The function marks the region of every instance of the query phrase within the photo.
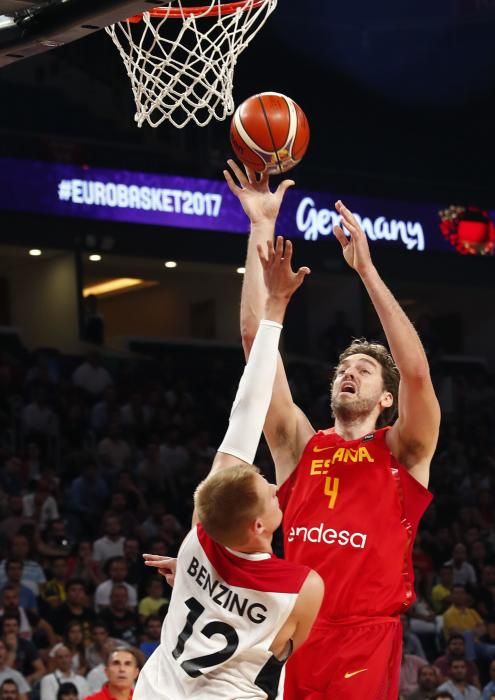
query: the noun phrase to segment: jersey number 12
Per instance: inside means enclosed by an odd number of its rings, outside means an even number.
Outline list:
[[[201,675],[203,669],[219,665],[231,657],[235,652],[239,643],[239,639],[236,631],[232,626],[220,621],[211,621],[204,626],[201,630],[201,634],[208,638],[217,634],[222,636],[226,639],[226,644],[223,648],[216,652],[193,658],[184,660],[180,665],[188,675],[195,678]],[[185,601],[185,605],[189,608],[190,612],[188,613],[185,625],[179,635],[175,649],[171,652],[176,661],[183,654],[185,645],[193,633],[194,625],[205,609],[193,596]]]

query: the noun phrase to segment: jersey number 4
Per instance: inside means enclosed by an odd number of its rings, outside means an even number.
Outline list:
[[[200,631],[205,637],[210,638],[214,635],[220,635],[225,638],[226,644],[223,648],[216,652],[193,658],[184,660],[180,665],[188,675],[195,678],[201,675],[203,669],[219,665],[231,657],[235,652],[239,643],[239,639],[236,630],[231,626],[220,621],[212,621],[205,625]],[[190,611],[187,616],[186,622],[178,638],[176,647],[172,652],[173,657],[177,660],[183,654],[185,645],[193,633],[195,624],[205,609],[193,596],[184,602]]]

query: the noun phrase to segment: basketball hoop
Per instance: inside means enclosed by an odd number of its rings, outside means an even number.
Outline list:
[[[145,121],[154,128],[167,120],[180,129],[193,120],[198,126],[205,126],[214,118],[221,121],[234,113],[234,104],[232,95],[234,70],[239,56],[259,30],[276,7],[278,0],[239,0],[233,3],[220,0],[205,0],[203,5],[187,7],[186,0],[172,0],[167,4],[105,28],[119,50],[131,83],[136,106],[135,120],[140,128]]]

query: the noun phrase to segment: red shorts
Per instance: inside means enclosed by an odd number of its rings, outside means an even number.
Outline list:
[[[361,697],[370,700],[397,700],[399,693],[399,685],[402,651],[402,626],[399,618],[384,617],[380,618],[355,618],[344,622],[318,623],[314,626],[309,639],[288,661],[286,669],[284,700],[356,700]]]

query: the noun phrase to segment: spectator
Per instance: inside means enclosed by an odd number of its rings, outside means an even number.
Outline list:
[[[476,589],[475,594],[476,607],[481,616],[485,618],[495,616],[495,565],[491,564],[488,564],[483,567],[481,577],[481,585]]]
[[[52,578],[44,583],[40,585],[40,598],[48,608],[56,608],[66,601],[67,560],[65,557],[56,557],[51,564],[51,568]]]
[[[160,576],[154,576],[148,581],[147,590],[148,595],[139,602],[138,611],[142,622],[151,615],[158,612],[163,606],[168,606],[170,601],[169,598],[164,597],[164,579]]]
[[[46,580],[44,573],[39,563],[33,559],[29,559],[30,547],[30,542],[27,536],[18,532],[12,539],[10,545],[10,554],[9,558],[21,560],[23,564],[23,571],[21,581],[22,584],[31,588],[37,596],[39,589],[39,584]],[[5,568],[6,560],[3,560],[0,564],[0,587],[4,586],[7,580]]]
[[[1,603],[0,616],[13,615],[19,620],[20,627],[19,634],[25,639],[31,639],[32,635],[32,628],[25,610],[19,604],[19,598],[16,588],[7,583],[2,590],[1,597]]]
[[[40,387],[33,390],[33,397],[31,402],[25,406],[22,412],[22,428],[26,440],[31,439],[40,439],[44,441],[47,438],[53,438],[59,435],[59,418],[48,404],[45,390]]]
[[[436,659],[434,662],[435,667],[439,670],[442,681],[447,679],[449,675],[452,660],[462,660],[466,662],[467,674],[466,678],[468,682],[479,687],[479,673],[476,664],[466,659],[465,652],[465,641],[463,635],[459,634],[452,634],[448,639],[446,654]]]
[[[474,686],[468,683],[467,678],[467,667],[466,662],[462,659],[453,659],[450,664],[450,679],[440,686],[438,690],[446,690],[450,692],[454,700],[480,700],[481,696],[480,691]]]
[[[403,653],[400,675],[400,693],[406,695],[410,694],[418,689],[418,678],[419,670],[424,666],[428,663],[421,657]]]
[[[71,667],[72,663],[72,655],[69,649],[63,644],[59,643],[54,646],[50,653],[50,657],[54,660],[55,666],[55,671],[44,676],[41,681],[41,700],[56,700],[58,690],[62,683],[70,682],[76,686],[80,698],[85,698],[89,693],[89,689],[85,678],[73,672]]]
[[[1,619],[1,630],[2,638],[8,650],[8,658],[10,666],[21,673],[26,679],[29,684],[33,685],[40,681],[46,670],[45,665],[41,658],[38,650],[34,644],[21,636],[19,621],[16,615],[10,614],[5,614]]]
[[[13,680],[17,687],[19,692],[19,700],[27,700],[27,695],[30,691],[30,687],[26,680],[22,675],[22,674],[7,665],[7,659],[8,651],[4,641],[0,639],[0,687],[6,679]]]
[[[127,642],[129,645],[136,646],[140,630],[139,617],[135,611],[129,609],[129,598],[128,591],[125,585],[121,583],[113,586],[110,596],[110,604],[108,608],[102,610],[101,615],[102,620],[106,623],[111,637]]]
[[[68,560],[68,564],[67,573],[69,578],[77,578],[83,580],[88,590],[94,590],[98,584],[102,582],[103,576],[98,562],[94,561],[93,554],[93,543],[89,540],[83,539],[78,542],[73,549],[73,554]]]
[[[36,484],[35,488],[33,493],[29,493],[23,497],[23,514],[26,518],[34,520],[42,531],[50,521],[59,518],[59,513],[57,503],[54,497],[50,492],[49,484],[46,480],[40,479]]]
[[[91,410],[91,414],[90,423],[97,437],[100,437],[107,427],[108,424],[114,416],[118,416],[120,409],[117,397],[117,393],[114,385],[109,385],[105,390],[101,399],[94,404]]]
[[[101,690],[87,698],[87,700],[109,700],[109,698],[117,698],[120,700],[131,700],[133,687],[139,673],[139,662],[134,652],[129,649],[118,647],[113,651],[109,653],[105,669],[108,681]]]
[[[451,597],[453,582],[453,569],[452,565],[444,564],[441,567],[439,574],[439,580],[432,590],[432,605],[436,614],[443,614],[451,604]]]
[[[406,700],[430,700],[434,697],[439,684],[438,674],[436,668],[433,666],[428,664],[419,668],[417,681],[418,683],[418,688],[414,691],[406,696]]]
[[[110,595],[115,584],[122,584],[127,588],[128,594],[128,606],[134,610],[137,606],[137,597],[136,590],[126,581],[128,570],[126,560],[122,557],[114,557],[107,562],[107,569],[109,578],[98,586],[95,593],[95,608],[97,612],[110,605]]]
[[[145,620],[145,630],[144,639],[141,643],[139,648],[146,659],[153,653],[160,643],[162,623],[162,618],[156,614],[152,614]]]
[[[23,575],[24,563],[21,559],[6,559],[5,564],[6,584],[14,587],[18,594],[20,606],[29,611],[37,611],[37,604],[36,597],[32,588],[21,583]]]
[[[74,683],[69,682],[65,682],[60,684],[57,693],[56,700],[82,700],[79,695],[78,689]]]
[[[87,604],[87,593],[84,581],[80,579],[70,579],[66,585],[66,601],[53,610],[50,621],[56,634],[60,637],[64,635],[70,622],[75,621],[80,622],[85,633],[85,637],[89,637],[89,628],[95,617],[95,613]]]
[[[87,359],[77,367],[72,376],[73,384],[83,390],[90,399],[96,399],[100,397],[108,386],[114,383],[110,373],[101,365],[101,356],[97,351],[92,351],[87,354]]]
[[[87,648],[86,656],[91,669],[95,668],[100,665],[104,665],[109,649],[113,649],[119,647],[129,647],[126,643],[115,638],[110,637],[107,624],[101,620],[96,620],[92,627],[92,632],[91,634],[92,642]]]
[[[94,531],[95,525],[99,522],[108,493],[108,488],[105,481],[100,474],[97,465],[93,462],[88,462],[85,466],[82,475],[73,480],[69,490],[69,497],[72,509],[81,519],[81,524],[85,531],[91,533]]]
[[[107,681],[107,677],[105,671],[105,662],[101,661],[98,665],[91,669],[87,675],[87,679],[90,693],[95,693],[101,690]],[[115,641],[108,638],[106,642],[104,642],[102,649],[103,658],[107,658],[110,652],[117,648],[118,645],[122,646],[122,643],[119,643],[116,639]]]
[[[32,524],[32,521],[23,515],[23,500],[21,495],[9,495],[8,499],[7,512],[4,519],[0,524],[0,535],[11,541],[23,526]]]
[[[123,557],[125,537],[121,533],[121,527],[119,518],[114,515],[108,515],[104,521],[104,535],[95,541],[93,547],[93,557],[103,568],[110,559],[117,557]]]
[[[105,474],[109,476],[116,476],[118,472],[125,468],[130,464],[131,456],[131,449],[127,440],[123,438],[123,433],[122,428],[118,419],[113,418],[108,427],[106,435],[99,441],[97,449],[99,459],[104,467]]]
[[[63,642],[70,651],[72,655],[72,662],[71,667],[74,672],[82,676],[86,676],[88,669],[88,665],[86,657],[86,648],[83,628],[81,623],[77,621],[72,621],[67,626]]]
[[[483,621],[477,611],[473,608],[467,606],[468,601],[466,591],[464,585],[454,584],[452,591],[452,604],[443,615],[443,627],[445,638],[448,639],[452,633],[462,633],[466,631],[473,631],[482,625]]]
[[[471,564],[467,562],[467,551],[466,546],[460,542],[453,547],[452,559],[445,563],[453,567],[453,585],[469,586],[476,587],[477,580],[474,568]]]
[[[490,664],[489,672],[490,674],[490,680],[483,689],[482,696],[482,700],[491,700],[491,696],[495,694],[495,659]]]
[[[126,494],[122,491],[114,491],[111,496],[110,506],[108,512],[107,510],[104,516],[104,521],[108,516],[117,518],[120,524],[122,533],[127,537],[131,537],[135,534],[138,524],[138,520],[135,514],[135,510],[128,507]]]
[[[24,698],[27,696],[24,694],[20,694],[18,687],[15,681],[7,678],[1,683],[0,688],[0,700],[20,700],[20,698]]]
[[[409,655],[418,656],[426,660],[426,655],[419,637],[410,630],[410,618],[404,614],[401,616],[403,643],[403,652]]]
[[[36,546],[39,554],[45,557],[62,557],[67,558],[72,548],[72,536],[67,533],[65,521],[61,518],[58,518],[49,522],[41,537],[37,537]]]
[[[475,571],[477,581],[480,582],[482,578],[482,573],[489,559],[486,543],[478,539],[471,544],[470,549],[470,555],[469,559],[472,564]]]
[[[454,700],[454,699],[453,695],[449,692],[445,690],[443,691],[437,691],[437,693],[433,696],[433,700]]]
[[[136,587],[140,584],[147,572],[141,554],[139,541],[137,537],[129,537],[125,539],[124,546],[124,557],[128,568],[127,581],[132,585]]]

